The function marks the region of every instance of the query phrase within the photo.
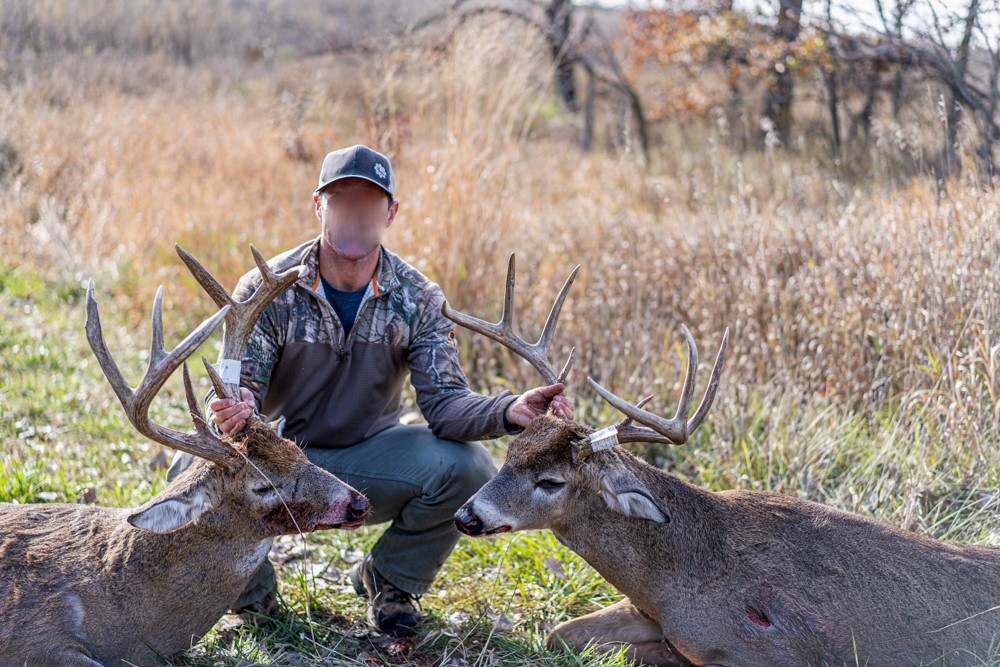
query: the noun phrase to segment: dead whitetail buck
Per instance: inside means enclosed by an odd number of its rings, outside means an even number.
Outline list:
[[[601,397],[627,416],[614,435],[548,416],[537,418],[510,446],[501,472],[456,513],[457,527],[471,537],[546,527],[628,597],[618,604],[557,626],[547,643],[582,650],[589,642],[626,651],[647,664],[761,666],[840,665],[977,665],[997,651],[1000,636],[1000,549],[936,541],[849,513],[789,496],[751,491],[709,492],[646,464],[614,444],[633,442],[683,444],[706,416],[714,399],[728,344],[728,330],[713,368],[709,386],[693,417],[688,419],[698,360],[696,345],[685,327],[689,359],[677,414],[668,420],[641,409],[647,398],[634,407],[590,380]],[[513,332],[514,263],[511,257],[503,315],[500,324],[490,324],[446,308],[444,312],[457,323],[496,340],[530,362],[551,383],[555,374],[546,352],[571,277],[558,296],[538,345],[529,346]]]
[[[259,289],[246,301],[237,303],[193,257],[178,247],[178,253],[222,310],[204,322],[169,354],[164,348],[161,315],[162,287],[153,305],[150,365],[137,388],[129,388],[106,346],[91,282],[87,297],[86,337],[133,426],[148,439],[196,456],[196,462],[161,493],[138,509],[118,509],[80,505],[0,505],[0,667],[145,665],[186,650],[199,640],[237,599],[268,552],[274,536],[338,527],[351,528],[362,524],[370,507],[364,496],[308,461],[299,448],[256,417],[237,435],[220,437],[209,428],[194,396],[185,361],[225,317],[223,359],[242,359],[250,331],[265,307],[300,275],[298,269],[275,275],[254,248],[253,253],[263,278]],[[151,402],[169,376],[183,363],[187,401],[196,432],[179,432],[152,422],[148,413]],[[219,396],[235,397],[235,391],[206,360],[205,364]]]

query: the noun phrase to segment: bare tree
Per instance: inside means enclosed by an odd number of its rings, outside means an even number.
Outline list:
[[[793,76],[787,61],[787,48],[781,51],[778,60],[774,63],[772,75],[765,98],[763,115],[773,122],[779,139],[787,147],[791,138],[792,102],[794,85]],[[775,36],[788,47],[798,38],[801,27],[802,0],[779,0]]]
[[[576,87],[573,62],[565,56],[569,42],[573,10],[572,0],[551,0],[543,5],[544,16],[548,29],[544,34],[555,69],[555,88],[562,102],[567,109],[573,112],[578,110]]]
[[[833,31],[833,25],[832,10],[833,0],[826,0],[826,26],[824,31],[827,45],[831,57],[830,62],[824,72],[824,76],[827,93],[828,111],[831,123],[831,146],[834,158],[839,159],[841,155],[841,132],[839,118],[838,63],[836,42],[837,38]]]
[[[513,3],[509,4],[465,6],[467,0],[454,0],[445,11],[427,16],[415,22],[406,29],[407,36],[433,26],[448,25],[448,33],[445,41],[449,42],[459,28],[474,18],[491,15],[520,22],[537,30],[546,42],[554,67],[554,89],[565,107],[572,112],[583,112],[584,122],[580,143],[585,151],[592,146],[594,107],[598,84],[625,100],[635,125],[642,155],[648,164],[649,156],[649,138],[648,125],[641,97],[626,75],[609,40],[591,14],[579,22],[579,27],[574,30],[575,7],[570,0],[525,0],[524,4]],[[577,99],[576,76],[577,69],[587,78],[586,95],[582,109]]]

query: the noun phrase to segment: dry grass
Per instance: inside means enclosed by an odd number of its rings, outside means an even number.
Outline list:
[[[627,396],[655,390],[660,410],[672,410],[683,363],[677,328],[686,322],[709,359],[729,325],[733,338],[722,391],[710,422],[688,448],[648,451],[646,456],[709,488],[766,488],[811,498],[931,534],[970,541],[1000,543],[998,424],[1000,417],[1000,195],[975,177],[944,184],[892,172],[890,149],[873,148],[871,179],[846,182],[804,153],[733,153],[714,125],[663,120],[651,165],[632,152],[581,154],[566,138],[574,128],[549,99],[544,53],[530,33],[484,23],[461,32],[451,50],[383,50],[366,55],[182,67],[163,56],[62,58],[9,75],[0,104],[0,140],[16,150],[15,166],[0,173],[0,276],[30,303],[34,275],[41,289],[65,289],[70,296],[49,308],[74,308],[82,329],[79,283],[94,275],[108,320],[126,326],[113,334],[112,349],[137,351],[145,347],[145,313],[157,283],[165,283],[168,328],[178,337],[209,311],[210,304],[184,273],[170,246],[176,241],[191,250],[231,286],[248,265],[247,242],[273,254],[318,233],[310,198],[322,154],[335,147],[363,141],[391,153],[403,208],[385,243],[441,283],[453,305],[482,316],[498,315],[506,253],[517,251],[520,270],[519,301],[526,333],[535,333],[556,289],[575,262],[584,265],[557,333],[562,355],[576,344],[579,355],[572,388],[586,421],[603,422],[613,418],[582,386],[588,372]],[[73,410],[54,418],[30,408],[34,389],[19,384],[20,352],[40,344],[11,299],[4,313],[14,331],[3,350],[7,379],[3,448],[24,469],[46,460],[44,451],[28,447],[18,424],[29,419],[63,428],[73,421]],[[483,389],[534,385],[533,372],[491,343],[466,335],[462,340],[470,378]],[[59,489],[68,496],[86,473],[74,468]],[[117,426],[114,422],[73,435],[82,440]],[[109,394],[89,368],[93,395]],[[146,493],[131,485],[114,502]],[[78,336],[71,353],[87,356]],[[71,316],[60,331],[75,331]]]

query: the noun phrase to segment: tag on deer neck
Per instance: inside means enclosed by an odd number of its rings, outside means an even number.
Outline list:
[[[613,425],[594,432],[590,434],[589,441],[592,451],[597,452],[617,446],[619,443],[617,435],[617,426]]]
[[[224,383],[237,385],[240,383],[241,371],[241,361],[230,359],[223,359],[213,366],[218,372],[221,378]]]

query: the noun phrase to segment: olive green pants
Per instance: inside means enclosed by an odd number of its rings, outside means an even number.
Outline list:
[[[426,425],[396,425],[352,446],[344,448],[307,448],[303,451],[311,461],[366,495],[373,506],[368,524],[391,522],[372,549],[372,560],[379,573],[398,588],[415,595],[425,594],[459,538],[452,515],[497,472],[488,451],[481,444],[458,442],[436,437]],[[266,559],[234,608],[240,608],[257,602],[275,589],[275,577],[272,565]],[[168,472],[168,481],[177,476],[190,462],[189,455],[179,455]]]

